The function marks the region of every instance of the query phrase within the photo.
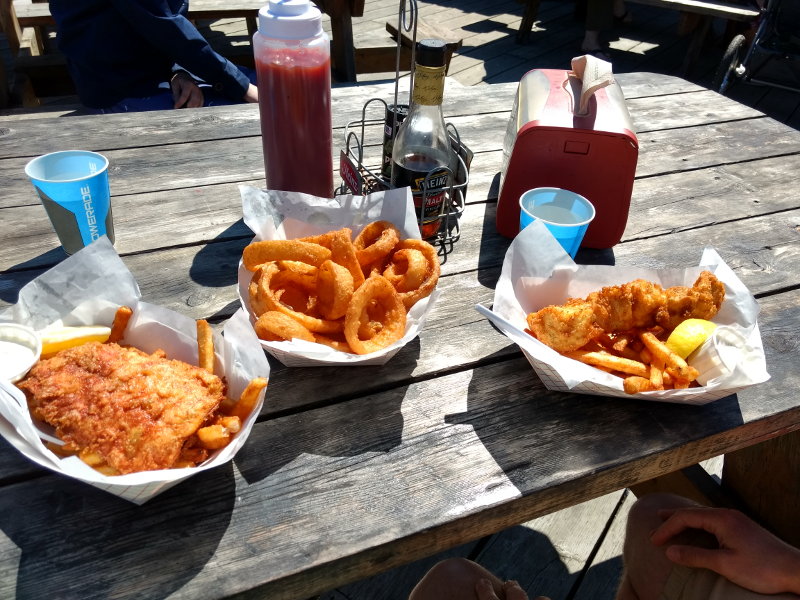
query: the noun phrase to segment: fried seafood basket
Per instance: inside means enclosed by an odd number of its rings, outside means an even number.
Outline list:
[[[387,142],[385,132],[397,132],[396,110],[389,111],[390,104],[380,98],[373,98],[366,101],[362,107],[360,118],[347,123],[344,134],[344,145],[340,155],[340,174],[343,181],[335,191],[336,195],[350,193],[362,195],[392,188],[390,178],[382,173],[384,146]],[[464,210],[467,187],[469,180],[469,169],[474,154],[463,143],[456,128],[450,123],[446,123],[451,145],[456,158],[455,169],[446,168],[450,175],[448,186],[428,188],[428,178],[436,172],[441,172],[441,167],[429,172],[422,191],[413,193],[415,205],[418,209],[418,222],[422,228],[422,212],[429,196],[436,196],[444,192],[445,201],[441,204],[440,226],[434,236],[425,239],[439,249],[439,253],[444,259],[460,236],[459,219]],[[416,44],[416,0],[400,0],[397,31],[413,32],[411,48],[411,65],[414,65],[414,51]],[[398,35],[393,108],[408,110],[408,103],[400,104],[398,88],[400,77],[401,35]],[[413,68],[409,74],[409,96],[413,87]]]

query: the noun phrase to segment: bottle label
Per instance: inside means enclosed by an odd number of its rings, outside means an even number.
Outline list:
[[[423,105],[442,105],[445,73],[445,67],[429,67],[422,65],[415,65],[414,73],[413,94],[412,103]]]
[[[441,215],[449,180],[449,172],[443,169],[431,172],[412,170],[395,163],[394,168],[394,188],[409,186],[413,194],[414,203],[417,213],[421,218],[421,224],[437,221]],[[423,199],[425,204],[421,210]],[[425,181],[430,172],[430,177]]]
[[[394,139],[402,123],[408,114],[408,105],[387,105],[384,126],[383,149],[381,171],[381,175],[388,181],[391,177],[392,152],[393,150]]]

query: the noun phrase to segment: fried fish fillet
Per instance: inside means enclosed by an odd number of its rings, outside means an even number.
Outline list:
[[[710,271],[703,271],[692,287],[676,286],[665,289],[657,284],[640,279],[617,286],[607,286],[583,299],[570,298],[562,306],[549,306],[527,316],[528,327],[537,339],[559,352],[568,352],[579,349],[603,333],[611,334],[637,329],[653,327],[657,325],[669,330],[673,329],[682,321],[689,318],[711,319],[716,315],[725,297],[724,285]]]
[[[57,436],[73,448],[95,452],[120,474],[171,467],[178,458],[184,443],[218,407],[225,397],[225,385],[218,376],[181,361],[166,359],[161,351],[151,355],[137,349],[110,343],[92,342],[62,351],[37,363],[24,380],[16,384],[26,393],[31,415],[55,427]]]

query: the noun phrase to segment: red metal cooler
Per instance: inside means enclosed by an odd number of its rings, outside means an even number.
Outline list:
[[[581,96],[581,81],[568,75],[566,70],[541,69],[529,71],[520,81],[504,142],[504,153],[496,220],[498,233],[513,238],[519,231],[519,197],[527,190],[538,187],[559,187],[581,194],[595,206],[596,216],[585,234],[582,247],[603,249],[612,247],[620,241],[626,225],[638,155],[638,143],[621,89],[615,82],[595,91],[589,102],[586,115],[578,115],[572,109]]]

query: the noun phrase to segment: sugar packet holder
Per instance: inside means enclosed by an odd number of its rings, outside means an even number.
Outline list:
[[[347,227],[356,235],[369,223],[380,220],[389,221],[397,227],[403,239],[420,239],[420,230],[409,187],[377,192],[363,196],[348,194],[340,195],[333,199],[323,198],[300,193],[270,190],[240,185],[244,221],[255,234],[254,241],[281,239],[292,239],[317,235]],[[440,294],[437,289],[431,295],[418,301],[408,312],[405,333],[401,339],[382,350],[365,355],[345,353],[322,345],[300,340],[277,342],[259,340],[263,349],[283,364],[290,367],[330,366],[369,366],[385,364],[407,344],[417,336]],[[250,307],[248,287],[253,275],[240,262],[238,272],[238,288],[241,303],[254,324],[256,319]]]
[[[122,341],[148,352],[163,349],[168,357],[198,365],[195,320],[165,308],[142,301],[137,283],[107,239],[102,237],[27,284],[20,291],[18,303],[0,314],[0,319],[21,322],[41,331],[49,326],[110,325],[118,306],[129,306],[134,310]],[[52,428],[32,419],[23,392],[8,382],[0,380],[0,434],[24,455],[41,466],[104,490],[137,504],[143,503],[187,478],[200,472],[227,463],[244,444],[263,405],[265,390],[261,393],[257,406],[233,441],[197,467],[142,472],[116,476],[106,476],[91,468],[76,457],[60,458],[47,448],[43,441],[54,440]],[[252,377],[269,377],[270,368],[244,310],[239,309],[224,326],[223,335],[214,334],[217,374],[226,378],[229,396],[237,399]]]
[[[706,248],[697,267],[682,269],[651,269],[599,265],[577,266],[541,223],[534,222],[517,236],[508,249],[496,288],[492,311],[481,306],[475,308],[492,321],[502,332],[519,345],[532,367],[549,390],[697,405],[708,403],[769,379],[763,347],[757,322],[759,307],[754,297],[714,249]],[[668,287],[676,285],[691,286],[703,269],[713,272],[726,287],[726,299],[713,321],[719,324],[737,326],[747,340],[735,369],[730,374],[713,379],[705,386],[679,390],[663,390],[630,395],[623,391],[622,379],[561,355],[526,332],[526,315],[551,304],[562,304],[567,297],[584,297],[604,286],[621,284],[640,278]]]

